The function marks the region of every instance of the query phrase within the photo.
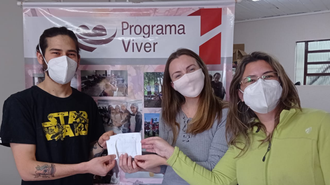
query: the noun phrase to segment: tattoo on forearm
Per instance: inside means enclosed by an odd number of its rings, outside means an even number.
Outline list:
[[[95,142],[94,144],[90,149],[91,152],[93,152],[93,150],[97,149],[97,144]]]
[[[55,165],[53,164],[45,164],[41,166],[37,165],[35,173],[35,178],[39,178],[39,177],[43,178],[47,178],[54,177],[54,175],[56,171]]]
[[[102,153],[104,152],[101,152],[94,154],[93,158],[102,156]]]

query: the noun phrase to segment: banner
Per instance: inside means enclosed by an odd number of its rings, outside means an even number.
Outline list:
[[[93,97],[99,107],[99,112],[103,119],[103,123],[106,131],[113,130],[117,133],[141,131],[144,137],[158,136],[159,132],[159,117],[162,98],[162,87],[165,64],[168,56],[179,48],[188,48],[199,54],[208,67],[210,78],[222,82],[225,92],[228,89],[232,74],[233,33],[234,19],[234,1],[229,0],[221,2],[177,2],[155,3],[30,3],[23,3],[24,31],[24,47],[26,88],[36,85],[44,79],[42,67],[36,60],[36,47],[40,36],[45,29],[56,26],[64,26],[76,33],[81,51],[81,61],[77,73],[72,81],[71,86]],[[145,172],[140,172],[132,174],[125,174],[117,167],[105,177],[95,177],[95,184],[160,184],[162,180],[162,175]],[[225,99],[229,98],[227,92]],[[123,119],[126,123],[120,123]]]

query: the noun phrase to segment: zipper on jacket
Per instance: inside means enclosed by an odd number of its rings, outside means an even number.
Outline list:
[[[262,159],[263,163],[265,161],[267,153],[270,151],[271,147],[271,142],[269,142],[269,144],[267,148],[267,150]]]

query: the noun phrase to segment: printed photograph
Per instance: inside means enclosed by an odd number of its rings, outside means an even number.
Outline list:
[[[145,72],[144,75],[144,107],[161,107],[162,95],[162,86],[164,73],[162,72]]]
[[[98,100],[98,105],[99,113],[101,116],[105,130],[105,131],[109,131],[111,130],[115,132],[117,134],[121,133],[140,132],[142,129],[142,102],[140,101],[127,101],[107,100]]]
[[[144,138],[152,137],[156,136],[159,136],[159,118],[160,114],[158,113],[145,113],[144,116]]]
[[[128,95],[127,74],[127,70],[81,70],[81,91],[93,97],[125,97]]]
[[[105,131],[113,131],[117,134],[122,133],[139,132],[143,129],[142,126],[142,101],[130,101],[108,100],[99,100],[97,101],[99,113],[102,119]],[[105,177],[94,176],[94,184],[117,184],[120,182],[118,162],[116,165]],[[102,155],[107,155],[107,151],[106,149]]]

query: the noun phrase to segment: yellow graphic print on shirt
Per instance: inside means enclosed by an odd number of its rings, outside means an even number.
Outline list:
[[[43,130],[44,128],[45,135],[48,141],[61,139],[62,140],[66,137],[73,137],[81,135],[87,135],[88,133],[88,124],[89,122],[87,113],[84,111],[71,111],[67,112],[49,113],[48,118],[49,122],[46,122],[42,123]]]

